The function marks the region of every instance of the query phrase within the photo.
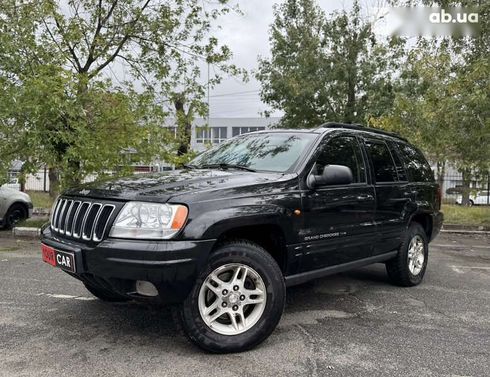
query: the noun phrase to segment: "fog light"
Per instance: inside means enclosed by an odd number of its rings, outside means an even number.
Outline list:
[[[146,296],[158,296],[158,292],[155,286],[151,283],[147,281],[136,281],[136,292],[141,295]]]

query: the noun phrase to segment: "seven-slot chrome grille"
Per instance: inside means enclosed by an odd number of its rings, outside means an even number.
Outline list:
[[[67,198],[60,198],[56,203],[51,218],[51,230],[59,234],[79,240],[99,242],[104,236],[110,219],[115,209],[115,205],[111,204]]]

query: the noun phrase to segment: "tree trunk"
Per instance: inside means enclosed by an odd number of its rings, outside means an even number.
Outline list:
[[[354,113],[355,111],[355,86],[354,79],[350,77],[349,76],[348,85],[348,96],[345,111],[344,121],[347,123],[352,123],[354,119],[355,115]]]
[[[462,205],[468,205],[470,201],[470,190],[471,174],[471,170],[469,169],[463,169],[462,172],[463,187],[462,188]]]
[[[178,156],[182,156],[188,153],[190,149],[191,138],[191,134],[192,126],[188,116],[185,112],[184,105],[184,101],[180,99],[175,99],[174,105],[176,110],[177,126],[177,134],[179,146],[178,145],[177,154]]]
[[[81,182],[81,175],[80,173],[81,169],[81,165],[80,161],[70,159],[68,162],[68,171],[64,173],[66,174],[66,179],[63,183],[65,187],[71,187],[78,186]]]
[[[348,65],[347,69],[348,73],[347,82],[347,100],[344,113],[344,121],[347,123],[353,123],[356,117],[356,86],[358,81],[357,74],[357,60],[359,52],[359,43],[358,34],[354,33],[351,41],[351,45],[349,49],[348,58]]]
[[[60,183],[59,170],[56,168],[51,167],[50,166],[48,175],[49,177],[49,193],[50,197],[55,198],[59,193],[60,187]]]
[[[20,185],[20,191],[25,192],[26,177],[25,168],[25,164],[23,164],[20,170],[19,176],[18,177],[18,181]]]
[[[446,162],[444,161],[438,161],[437,164],[437,183],[438,183],[441,190],[443,189],[445,172]]]

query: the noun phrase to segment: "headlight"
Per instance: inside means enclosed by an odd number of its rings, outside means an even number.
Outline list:
[[[168,239],[172,237],[184,226],[188,213],[187,207],[180,205],[163,204],[144,202],[127,202],[120,212],[115,221],[110,232],[110,237],[119,238],[148,239]]]

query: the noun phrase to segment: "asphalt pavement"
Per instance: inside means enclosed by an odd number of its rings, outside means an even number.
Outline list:
[[[412,288],[398,288],[389,283],[383,265],[378,264],[288,289],[288,301],[285,313],[277,329],[261,346],[245,353],[226,355],[214,355],[203,352],[187,341],[174,322],[171,308],[144,305],[139,303],[109,304],[98,301],[76,280],[41,261],[39,241],[15,240],[6,232],[0,232],[0,376],[242,376],[490,376],[490,237],[478,235],[440,235],[431,245],[428,270],[423,284]]]

